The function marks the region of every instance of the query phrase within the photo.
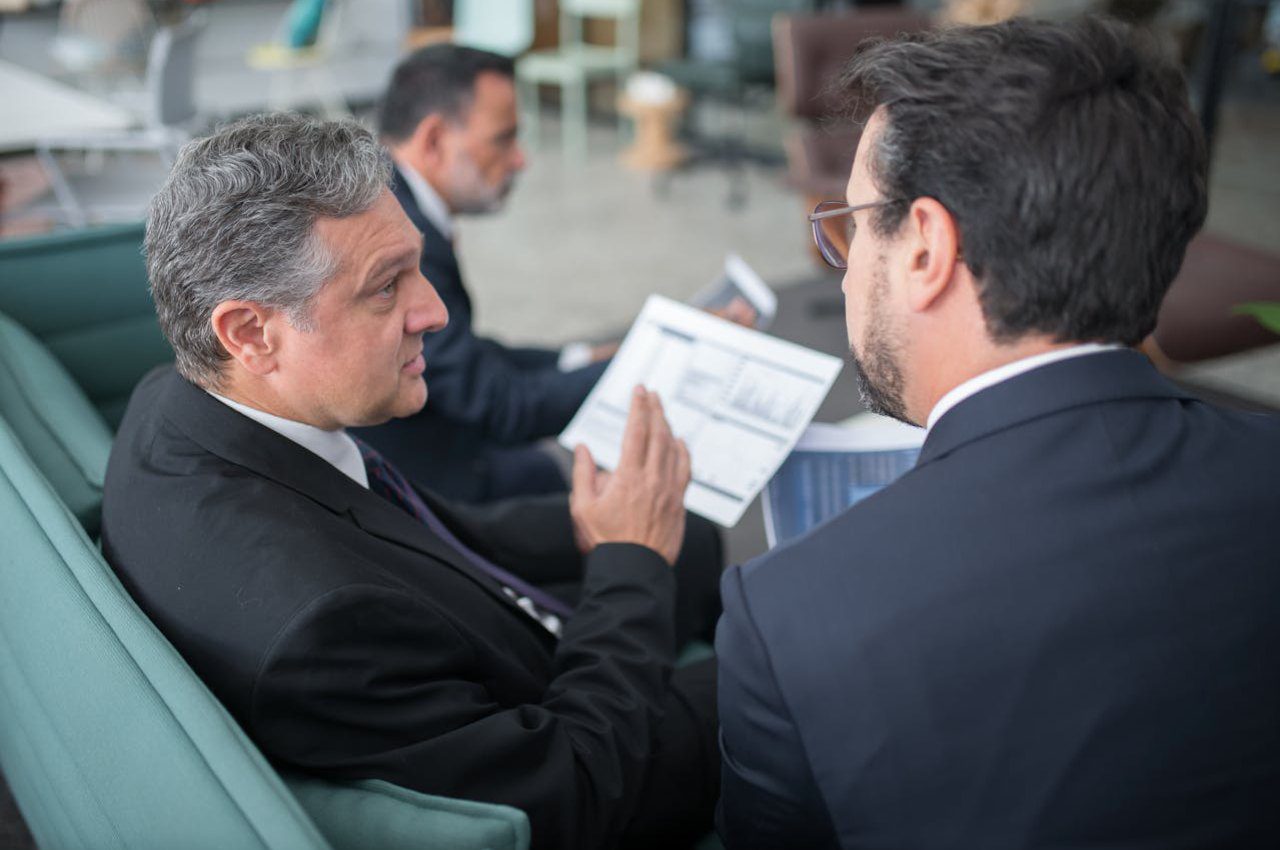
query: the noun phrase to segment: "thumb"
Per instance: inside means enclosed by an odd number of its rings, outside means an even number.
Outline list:
[[[574,450],[574,460],[572,478],[572,490],[578,498],[593,498],[596,491],[595,487],[597,471],[595,463],[588,448],[582,444],[578,444]]]

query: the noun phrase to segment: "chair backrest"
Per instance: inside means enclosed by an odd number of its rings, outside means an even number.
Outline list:
[[[0,313],[0,414],[11,426],[36,465],[58,495],[89,534],[96,535],[99,529],[103,482],[112,440],[111,431],[97,410],[52,355],[24,328]]]
[[[173,353],[161,333],[149,292],[142,253],[143,223],[134,223],[65,231],[0,242],[0,310],[26,328],[51,351],[111,426],[117,424],[135,384],[152,367],[173,360]]]
[[[840,94],[829,89],[828,84],[839,75],[862,40],[875,36],[888,37],[899,33],[919,31],[931,26],[925,15],[907,9],[893,8],[872,8],[832,14],[798,14],[777,16],[773,21],[773,37],[778,101],[784,113],[804,120],[819,121],[838,114],[843,107]]]
[[[152,126],[168,128],[178,127],[192,120],[197,113],[194,94],[196,49],[199,36],[204,27],[202,15],[195,14],[179,24],[160,28],[154,36],[148,54],[146,82],[150,106],[149,120]]]
[[[186,848],[328,848],[328,844],[261,754],[136,606],[5,423],[0,421],[0,670],[0,766],[39,846],[78,848],[181,847]]]
[[[525,52],[531,45],[535,35],[533,0],[455,0],[453,16],[453,41],[460,45],[482,49],[513,57]]]
[[[771,23],[775,16],[782,14],[808,12],[813,6],[813,0],[729,0],[726,11],[730,18],[733,53],[732,64],[741,83],[749,85],[768,85],[774,82],[774,61]]]
[[[614,21],[615,29],[613,51],[618,54],[620,61],[633,66],[639,63],[640,0],[559,0],[559,47],[563,49],[584,43],[584,22],[589,19]]]

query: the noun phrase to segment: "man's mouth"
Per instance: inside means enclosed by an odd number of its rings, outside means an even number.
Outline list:
[[[423,353],[419,352],[415,357],[405,362],[402,366],[402,372],[412,375],[420,375],[425,369],[425,359]]]

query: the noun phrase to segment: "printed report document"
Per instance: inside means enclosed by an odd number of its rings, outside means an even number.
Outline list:
[[[659,394],[674,434],[687,442],[692,459],[692,480],[685,499],[686,508],[726,527],[732,527],[786,457],[827,394],[842,365],[840,359],[733,324],[692,307],[657,295],[649,297],[611,364],[559,439],[567,449],[585,443],[600,466],[613,470],[619,460],[621,440],[633,388],[638,383]]]

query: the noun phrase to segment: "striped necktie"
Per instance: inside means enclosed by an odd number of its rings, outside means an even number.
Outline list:
[[[560,632],[560,622],[571,615],[572,609],[565,603],[493,563],[469,547],[453,534],[429,507],[400,471],[370,445],[353,437],[366,467],[370,489],[398,506],[421,522],[472,565],[499,583],[521,608],[558,636]]]

